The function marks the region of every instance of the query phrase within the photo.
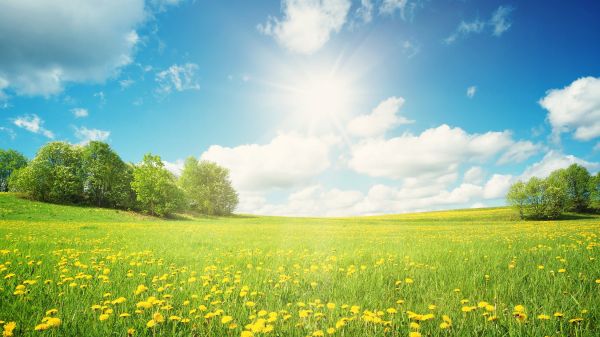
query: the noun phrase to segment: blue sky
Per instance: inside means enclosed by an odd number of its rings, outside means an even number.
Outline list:
[[[108,1],[97,4],[61,0],[48,4],[11,0],[0,3],[0,147],[17,149],[31,158],[42,144],[55,139],[80,144],[93,139],[106,140],[127,161],[138,162],[147,151],[159,154],[174,173],[188,155],[214,161],[229,168],[241,198],[239,212],[268,214],[323,215],[392,213],[434,209],[501,205],[507,187],[516,180],[542,175],[575,162],[596,173],[600,166],[600,5],[593,1],[570,3],[562,1],[530,2],[489,1],[345,0],[217,1],[154,0]]]

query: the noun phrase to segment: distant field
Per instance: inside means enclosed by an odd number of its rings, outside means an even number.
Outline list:
[[[508,208],[421,213],[389,216],[342,218],[293,218],[271,217],[191,218],[183,220],[160,220],[122,211],[52,205],[22,200],[10,194],[0,194],[0,327],[15,321],[15,336],[321,336],[600,336],[600,217],[571,215],[569,220],[541,222],[520,222]]]

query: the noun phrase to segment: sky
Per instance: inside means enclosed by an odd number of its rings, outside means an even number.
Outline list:
[[[187,156],[213,161],[230,169],[232,182],[240,195],[239,213],[318,216],[378,214],[504,205],[504,195],[512,183],[577,163],[596,173],[600,168],[600,5],[597,1],[347,0],[214,1],[186,0],[74,1],[3,0],[0,4],[0,148],[13,148],[32,158],[40,146],[50,141],[65,141],[79,145],[95,139],[108,142],[126,161],[138,163],[146,152],[160,155],[168,169],[178,175]]]

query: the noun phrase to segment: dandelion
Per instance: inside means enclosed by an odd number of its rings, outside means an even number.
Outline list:
[[[550,316],[543,314],[541,314],[537,316],[537,319],[542,320],[549,320],[550,318]]]
[[[12,321],[14,322],[9,322],[5,324],[3,328],[3,332],[2,336],[5,337],[10,337],[14,336],[13,332],[15,329],[17,325],[16,326],[16,322]]]
[[[422,334],[418,332],[414,331],[413,331],[409,333],[409,337],[422,337]]]

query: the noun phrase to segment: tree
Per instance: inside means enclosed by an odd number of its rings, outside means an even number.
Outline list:
[[[133,178],[131,172],[128,167],[115,152],[111,149],[109,145],[103,142],[92,141],[83,147],[82,152],[82,167],[84,175],[83,189],[86,202],[93,205],[105,207],[124,208],[131,206],[131,182]]]
[[[26,158],[20,153],[16,151],[11,149],[5,150],[0,149],[0,192],[5,192],[9,190],[9,186],[8,182],[11,175],[14,171],[26,166],[28,162]]]
[[[36,200],[60,203],[77,203],[83,201],[83,177],[81,149],[65,142],[50,142],[42,147],[28,166],[22,168],[14,172],[15,177],[10,179],[9,184],[11,191],[23,192],[27,194],[32,198]]]
[[[595,208],[600,208],[600,172],[597,172],[596,175],[590,178],[590,196],[591,206]]]
[[[136,192],[136,198],[141,209],[146,212],[152,215],[165,216],[171,214],[180,208],[183,200],[183,194],[176,184],[176,179],[169,171],[165,169],[160,157],[150,154],[146,154],[142,162],[133,168],[133,180],[131,184],[132,189]]]
[[[232,214],[239,201],[237,193],[232,186],[229,176],[229,171],[213,162],[205,161],[200,161],[190,156],[185,163],[183,172],[179,180],[179,184],[184,191],[188,202],[188,206],[192,209],[208,215],[228,215]]]
[[[567,209],[574,212],[584,212],[588,210],[590,206],[590,194],[591,196],[590,183],[591,175],[585,167],[577,164],[571,164],[568,168],[558,171],[566,186],[567,200]]]
[[[506,198],[508,204],[517,209],[521,218],[524,218],[525,208],[527,206],[528,202],[525,183],[518,181],[511,186],[507,194]]]

